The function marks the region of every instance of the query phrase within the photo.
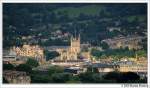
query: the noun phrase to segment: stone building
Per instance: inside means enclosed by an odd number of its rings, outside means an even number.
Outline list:
[[[21,47],[13,47],[13,51],[15,51],[17,56],[26,57],[33,57],[34,58],[41,63],[45,61],[44,56],[44,50],[40,47],[38,45],[34,46],[28,45],[24,45]]]
[[[147,77],[148,67],[148,63],[147,59],[143,57],[138,57],[140,58],[135,58],[135,61],[131,61],[129,64],[129,61],[124,62],[123,64],[119,64],[119,69],[117,69],[121,72],[134,72],[140,75],[140,77]]]
[[[14,51],[10,50],[9,52],[5,53],[3,53],[3,63],[7,64],[8,63],[15,62],[16,60],[16,53]]]
[[[133,65],[120,65],[120,70],[118,71],[123,72],[143,72],[147,73],[147,66],[143,65],[135,64],[131,64]]]
[[[31,81],[30,75],[29,77],[26,73],[26,72],[19,71],[15,71],[7,70],[3,72],[3,77],[9,82],[7,83],[18,84],[29,84]]]
[[[141,49],[142,47],[138,44],[143,41],[141,40],[145,38],[144,37],[138,36],[129,36],[125,37],[121,36],[120,37],[116,37],[112,39],[108,39],[102,40],[102,42],[106,42],[109,46],[109,48],[113,49],[122,48],[120,47],[124,48],[128,47],[130,49]]]
[[[68,60],[73,60],[71,61],[79,60],[78,56],[82,56],[87,59],[90,59],[90,55],[91,56],[89,51],[85,52],[81,52],[81,51],[80,36],[79,34],[78,38],[71,37],[71,41],[70,39],[71,43],[70,47],[69,47],[65,49],[64,48],[62,49],[57,49],[56,51],[60,53],[60,57],[57,59],[61,60],[65,60],[63,61]]]
[[[108,72],[117,71],[119,67],[119,65],[115,65],[106,63],[93,63],[92,66],[92,68],[97,68],[99,72],[103,72],[107,73]]]

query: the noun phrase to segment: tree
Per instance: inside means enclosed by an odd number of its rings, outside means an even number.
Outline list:
[[[23,41],[20,39],[16,39],[15,41],[15,45],[18,46],[22,46],[23,45]]]
[[[50,76],[55,73],[61,73],[65,70],[61,67],[57,66],[52,66],[48,69],[48,73]]]
[[[136,83],[138,81],[140,81],[140,76],[133,72],[110,72],[106,74],[102,77],[106,80],[113,80],[117,82],[118,83],[131,83],[129,82]]]
[[[147,50],[147,38],[142,39],[142,42],[139,44],[142,45],[143,48],[146,52]]]
[[[85,72],[87,73],[83,73],[79,74],[80,81],[84,83],[89,83],[93,82],[92,75],[94,74],[91,72]]]
[[[78,76],[76,75],[72,76],[70,78],[66,83],[81,83],[81,82]]]
[[[87,73],[83,73],[79,74],[80,81],[84,83],[101,83],[103,80],[102,76],[98,73],[90,72],[85,72]]]
[[[46,57],[46,60],[53,59],[54,59],[54,58],[59,56],[59,53],[55,51],[51,51],[51,52],[47,50],[45,50],[44,53]]]
[[[104,81],[104,80],[100,74],[98,73],[96,73],[92,75],[92,81],[93,79],[92,83],[100,83]]]
[[[138,50],[140,51],[136,51],[136,54],[140,57],[147,57],[147,52],[144,50]]]
[[[11,64],[3,64],[3,70],[13,70],[14,68],[15,67]]]
[[[33,68],[34,67],[40,66],[39,65],[38,61],[33,59],[29,58],[26,63],[28,65]]]
[[[31,83],[50,83],[51,82],[51,78],[48,76],[37,74],[33,75],[31,75]]]
[[[99,45],[101,45],[102,49],[109,49],[109,45],[107,43],[103,42]]]
[[[106,74],[102,77],[106,80],[118,80],[120,78],[120,74],[117,72],[110,72]]]
[[[17,66],[16,69],[18,71],[24,71],[28,73],[31,73],[32,71],[32,69],[29,65],[25,64],[21,64]]]
[[[85,13],[80,13],[78,17],[78,20],[82,20],[80,21],[84,20],[88,20],[89,19],[88,15],[84,14]]]
[[[91,51],[91,55],[95,56],[96,57],[100,57],[102,55],[101,51],[98,50],[93,48]]]
[[[68,81],[68,79],[69,81],[72,75],[69,73],[56,73],[52,74],[51,78],[52,76],[52,81],[55,83],[64,83]]]
[[[8,82],[3,76],[3,83],[8,83]]]
[[[133,72],[123,72],[125,73],[121,73],[121,76],[119,80],[118,81],[123,83],[132,82],[137,82],[135,81],[140,80],[140,76],[137,74]]]

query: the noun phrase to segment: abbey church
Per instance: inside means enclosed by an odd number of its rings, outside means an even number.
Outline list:
[[[57,49],[57,52],[61,53],[60,54],[59,60],[65,61],[68,60],[73,60],[73,61],[81,59],[77,56],[81,56],[81,55],[85,57],[86,59],[90,59],[90,52],[81,52],[80,35],[79,34],[79,36],[74,38],[72,35],[70,42],[72,43],[70,43],[70,47],[69,47],[66,49]]]

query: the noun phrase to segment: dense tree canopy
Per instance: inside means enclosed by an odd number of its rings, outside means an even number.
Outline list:
[[[82,42],[95,42],[98,40],[106,39],[107,38],[111,38],[118,35],[129,35],[137,34],[141,35],[141,33],[146,32],[147,26],[147,8],[146,4],[142,3],[138,4],[105,4],[96,4],[92,3],[94,4],[37,4],[4,4],[3,7],[3,13],[4,17],[3,22],[3,33],[4,35],[3,40],[4,46],[2,47],[9,47],[14,45],[16,46],[20,46],[26,42],[32,42],[27,40],[23,41],[21,37],[24,36],[35,36],[32,40],[39,41],[33,43],[41,45],[45,46],[58,45],[68,45],[70,41],[64,41],[62,40],[66,38],[59,39],[58,36],[52,35],[52,32],[54,32],[57,30],[62,30],[63,34],[67,32],[73,35],[75,30],[76,30],[78,34],[81,33],[81,38]],[[122,31],[117,31],[109,32],[107,28],[108,27],[120,27]],[[40,40],[45,38],[49,39],[45,42],[40,42]],[[50,38],[54,37],[57,39],[52,39]],[[39,33],[41,33],[40,37]],[[28,17],[28,19],[25,18]]]
[[[54,58],[59,56],[59,53],[55,51],[51,51],[45,50],[44,53],[46,57],[46,60],[54,59]]]
[[[15,68],[14,65],[10,64],[4,64],[3,62],[3,70],[13,70]]]
[[[23,71],[29,73],[33,72],[32,71],[32,69],[29,65],[25,64],[22,64],[18,65],[15,69],[18,71]]]
[[[137,74],[133,72],[110,72],[103,76],[104,79],[109,80],[113,80],[117,82],[118,83],[128,83],[133,82],[140,81],[140,76]]]
[[[31,67],[35,67],[39,66],[39,64],[37,60],[30,58],[29,58],[26,63],[28,65]]]
[[[123,57],[135,57],[137,55],[140,57],[147,57],[146,54],[147,56],[147,52],[144,50],[135,50],[137,51],[133,50],[129,50],[128,48],[123,48],[125,49],[121,48],[119,49],[109,49],[104,51],[100,51],[96,49],[92,49],[91,54],[97,58],[106,59],[107,57],[111,57],[117,60],[117,57],[119,59]]]

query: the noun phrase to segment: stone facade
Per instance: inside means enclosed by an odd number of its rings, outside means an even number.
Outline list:
[[[148,67],[148,63],[146,58],[140,57],[141,58],[137,58],[135,62],[134,60],[133,63],[129,64],[121,64],[119,70],[121,72],[130,72],[128,71],[133,72],[140,72],[147,73]]]
[[[10,51],[4,54],[3,55],[3,63],[7,64],[12,62],[16,62],[16,53],[14,51],[10,50]]]
[[[70,39],[71,43],[70,47],[69,47],[66,49],[57,49],[56,51],[60,53],[59,61],[60,60],[78,60],[78,56],[81,55],[85,55],[83,56],[87,59],[90,59],[90,55],[89,51],[87,52],[81,52],[80,38],[80,36],[77,37],[79,38],[75,38],[71,37],[71,41]]]
[[[44,50],[40,47],[38,45],[34,46],[28,45],[24,45],[21,47],[13,47],[13,51],[15,51],[17,56],[26,57],[33,57],[34,58],[41,63],[45,61],[44,58]]]
[[[129,36],[125,37],[121,36],[123,37],[116,37],[112,39],[108,39],[102,40],[102,42],[106,42],[109,46],[109,48],[113,49],[122,48],[120,47],[124,48],[128,47],[130,49],[141,49],[142,48],[139,44],[142,40],[144,37],[136,36]]]
[[[14,71],[8,70],[3,72],[3,77],[9,82],[7,83],[16,84],[29,84],[31,81],[30,75],[29,77],[26,73],[27,72],[18,71]]]

